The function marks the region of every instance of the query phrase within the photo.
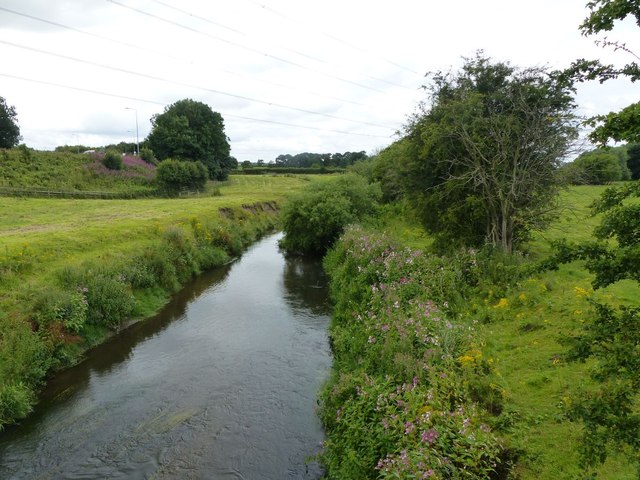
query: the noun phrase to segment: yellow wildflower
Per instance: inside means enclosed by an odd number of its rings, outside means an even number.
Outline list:
[[[575,288],[574,286],[575,293],[577,297],[587,297],[589,296],[589,292],[585,289],[577,286]]]
[[[500,298],[500,299],[497,304],[494,305],[493,308],[505,308],[509,306],[509,304],[508,299],[504,298]]]

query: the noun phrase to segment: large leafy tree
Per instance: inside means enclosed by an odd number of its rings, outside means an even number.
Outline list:
[[[435,72],[429,87],[431,99],[409,123],[404,141],[405,159],[402,175],[406,189],[419,209],[426,228],[444,244],[480,245],[486,242],[510,252],[534,228],[543,226],[548,219],[556,192],[556,170],[560,161],[568,152],[577,134],[576,123],[572,114],[573,105],[572,90],[549,76],[541,68],[517,69],[506,63],[494,62],[479,53],[474,58],[466,59],[460,72]]]
[[[21,138],[20,131],[17,121],[17,114],[14,107],[8,105],[3,97],[0,97],[0,148],[11,148],[18,144]]]
[[[640,142],[640,102],[631,104],[620,111],[594,117],[587,122],[595,128],[590,135],[591,140],[600,144],[606,144],[609,140],[633,142]],[[640,25],[640,0],[594,0],[587,3],[590,13],[580,26],[583,35],[588,36],[612,31],[616,23],[630,16],[635,18],[636,24]],[[570,81],[579,82],[597,80],[601,83],[615,78],[626,77],[634,82],[640,78],[640,67],[636,61],[632,61],[622,66],[602,63],[598,60],[578,59],[564,73],[564,77]],[[606,38],[596,42],[602,46],[624,51],[629,54],[629,58],[639,59],[638,55],[627,45]]]
[[[171,158],[183,160],[200,161],[207,167],[210,178],[221,180],[226,178],[229,172],[234,166],[234,160],[230,155],[230,147],[224,129],[224,122],[222,116],[204,103],[190,99],[183,99],[165,108],[165,111],[152,117],[152,130],[148,138],[148,143],[156,156],[160,160]]]

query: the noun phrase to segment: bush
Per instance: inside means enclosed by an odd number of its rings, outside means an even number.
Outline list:
[[[312,184],[302,193],[292,199],[283,210],[283,218],[285,235],[280,244],[283,249],[289,253],[320,255],[324,254],[335,242],[342,233],[347,225],[359,221],[376,212],[380,195],[378,188],[368,184],[363,178],[355,175],[347,175],[333,182]]]
[[[34,399],[33,392],[26,386],[22,383],[4,385],[0,386],[0,432],[3,426],[10,423],[16,419],[24,418],[31,412]]]
[[[182,161],[169,159],[161,162],[156,171],[156,178],[160,188],[170,195],[177,195],[179,192],[187,190],[195,190],[200,191],[204,190],[208,177],[207,168],[200,162]]]
[[[63,291],[51,288],[43,291],[38,299],[35,303],[35,320],[40,328],[45,328],[56,322],[61,323],[67,331],[74,333],[79,333],[82,329],[87,319],[88,305],[84,292],[80,290],[70,291]]]
[[[123,170],[123,164],[122,155],[118,152],[114,150],[107,150],[102,160],[103,165],[107,168],[111,170]]]
[[[623,171],[618,158],[615,153],[602,150],[597,150],[583,154],[579,157],[567,167],[567,174],[570,182],[578,184],[583,184],[598,185],[618,181],[623,179]]]
[[[146,162],[150,164],[156,165],[157,164],[157,160],[153,152],[150,148],[144,147],[140,149],[140,157]]]

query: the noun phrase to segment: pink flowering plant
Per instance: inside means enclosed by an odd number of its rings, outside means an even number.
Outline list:
[[[470,373],[458,360],[473,342],[474,329],[456,322],[456,305],[462,301],[473,277],[474,260],[471,252],[449,260],[394,246],[388,238],[353,227],[345,233],[336,247],[325,257],[325,267],[330,275],[335,306],[330,335],[334,358],[334,375],[322,393],[321,416],[327,430],[327,438],[321,458],[327,469],[329,478],[490,478],[496,474],[502,452],[502,446],[482,419],[487,414],[474,404],[466,387]]]

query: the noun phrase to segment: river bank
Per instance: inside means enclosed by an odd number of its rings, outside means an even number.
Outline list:
[[[238,178],[221,187],[221,196],[195,199],[93,200],[47,199],[4,199],[0,235],[3,246],[0,258],[0,428],[29,414],[48,375],[77,363],[86,350],[100,343],[127,324],[153,315],[181,285],[202,272],[228,262],[264,233],[274,230],[278,222],[278,206],[288,195],[307,183],[307,179],[290,177]]]
[[[246,478],[296,478],[319,479],[322,472],[316,462],[306,463],[321,447],[324,432],[315,411],[317,390],[328,374],[331,359],[326,330],[329,319],[326,280],[319,262],[283,258],[277,247],[278,235],[269,235],[250,246],[236,261],[202,274],[187,283],[155,317],[137,324],[89,352],[82,363],[55,376],[44,391],[35,413],[0,435],[0,477],[15,480],[31,478]]]

